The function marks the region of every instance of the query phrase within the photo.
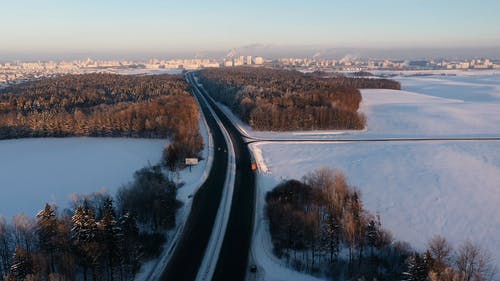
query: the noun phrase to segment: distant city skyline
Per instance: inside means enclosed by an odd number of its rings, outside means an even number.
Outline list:
[[[473,57],[482,56],[500,59],[500,17],[496,16],[500,8],[500,2],[491,0],[474,1],[428,0],[404,1],[399,0],[309,1],[203,1],[199,0],[185,1],[147,1],[47,0],[24,0],[2,2],[2,14],[0,18],[0,61],[19,59],[72,59],[88,57],[118,59],[144,59],[150,57],[217,57],[224,56],[233,49],[240,53],[271,57],[282,56],[319,56],[336,58],[348,55],[391,58],[458,57]]]

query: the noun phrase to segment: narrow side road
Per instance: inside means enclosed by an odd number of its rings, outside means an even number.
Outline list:
[[[443,141],[500,141],[500,137],[439,137],[431,138],[427,137],[417,138],[395,137],[383,138],[358,138],[321,139],[265,139],[261,138],[245,137],[247,140],[247,144],[262,142],[272,142],[295,143],[331,143],[354,142],[420,142]]]

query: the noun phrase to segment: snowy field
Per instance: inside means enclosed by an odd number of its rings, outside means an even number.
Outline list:
[[[409,242],[416,249],[424,249],[428,240],[437,234],[443,235],[456,247],[467,238],[476,242],[489,251],[500,269],[500,164],[500,141],[427,141],[423,142],[359,142],[328,143],[260,142],[252,144],[251,148],[259,167],[256,225],[252,250],[252,255],[266,280],[315,280],[294,272],[273,256],[268,228],[263,211],[265,193],[275,187],[281,180],[294,178],[299,179],[309,172],[322,167],[338,168],[346,173],[349,182],[360,189],[365,207],[374,214],[380,214],[383,226],[393,233],[396,239]],[[250,135],[261,137],[300,139],[304,137],[318,139],[359,138],[436,137],[457,137],[500,136],[500,74],[493,72],[468,72],[464,75],[454,76],[396,77],[402,84],[403,91],[381,90],[362,90],[363,100],[361,109],[368,117],[368,129],[358,132],[287,133],[255,132],[243,123],[238,125]]]
[[[494,71],[454,71],[447,74],[454,74],[458,76],[442,76],[438,75],[421,77],[415,76],[403,76],[391,78],[401,82],[403,91],[399,91],[379,89],[369,89],[361,90],[363,100],[360,107],[360,111],[366,114],[368,119],[366,129],[361,131],[340,131],[336,130],[283,132],[256,131],[240,120],[226,107],[218,103],[221,107],[232,119],[244,134],[252,137],[264,139],[361,139],[395,137],[500,137],[500,72]]]
[[[338,168],[345,172],[350,183],[359,188],[366,208],[375,214],[380,213],[383,225],[393,233],[397,239],[408,242],[417,249],[423,249],[430,238],[437,233],[446,237],[455,245],[467,239],[480,243],[492,253],[500,266],[500,174],[500,142],[471,142],[467,141],[453,142],[434,142],[362,143],[339,143],[333,144],[315,143],[263,143],[253,145],[261,150],[268,173],[259,176],[264,195],[283,179],[300,178],[310,171],[323,167]]]
[[[0,214],[9,219],[16,214],[24,213],[32,218],[42,208],[46,202],[55,203],[61,207],[67,207],[72,194],[86,194],[106,190],[112,195],[122,185],[132,180],[134,172],[150,163],[155,164],[160,160],[166,140],[133,139],[121,138],[45,138],[43,139],[28,139],[6,140],[0,141],[0,177],[1,181]]]
[[[198,165],[192,167],[192,169],[187,168],[177,172],[169,172],[169,176],[178,183],[182,183],[182,187],[177,190],[177,197],[183,204],[176,214],[176,226],[167,232],[167,241],[163,246],[162,252],[158,258],[145,262],[141,267],[135,278],[135,281],[155,280],[159,280],[164,268],[168,262],[175,246],[183,230],[186,221],[191,209],[193,196],[201,186],[207,178],[212,165],[214,148],[212,139],[205,119],[202,114],[199,120],[200,134],[203,136],[204,146],[200,154],[201,157]]]
[[[68,206],[73,194],[88,194],[96,192],[106,192],[114,197],[118,188],[132,180],[134,172],[148,165],[155,165],[160,161],[164,147],[169,144],[168,140],[115,138],[35,138],[35,139],[0,140],[0,192],[0,215],[8,219],[14,215],[23,213],[33,218],[46,202],[53,203],[63,208]],[[163,272],[163,268],[171,253],[170,249],[181,233],[191,207],[192,197],[208,176],[213,157],[213,146],[204,118],[199,119],[200,132],[204,141],[204,147],[200,154],[201,158],[198,165],[176,172],[166,172],[170,178],[181,185],[176,196],[183,204],[177,213],[177,226],[167,233],[168,238],[159,258],[146,262],[141,268],[136,278],[139,281],[157,277]]]
[[[366,131],[355,134],[361,138],[366,137],[373,138],[396,137],[457,137],[500,136],[500,97],[490,102],[464,100],[462,96],[458,95],[454,98],[438,97],[434,95],[417,92],[374,89],[361,90],[363,98],[360,110],[365,113],[368,119]],[[482,99],[483,95],[478,95],[478,99]]]
[[[452,76],[398,77],[394,78],[401,83],[403,91],[379,90],[362,90],[363,101],[360,110],[368,116],[368,128],[364,134],[379,136],[389,135],[394,136],[444,136],[448,137],[459,136],[471,137],[476,136],[500,136],[500,73],[476,71],[477,72],[461,72],[465,75],[455,72],[456,76]]]

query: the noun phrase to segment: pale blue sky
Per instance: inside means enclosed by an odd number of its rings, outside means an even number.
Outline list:
[[[314,46],[325,48],[436,48],[489,47],[500,46],[500,1],[496,0],[341,0],[307,0],[301,1],[285,0],[220,1],[183,0],[157,1],[149,0],[0,0],[0,57],[15,54],[116,53],[129,54],[169,54],[221,50],[258,43],[275,46]]]

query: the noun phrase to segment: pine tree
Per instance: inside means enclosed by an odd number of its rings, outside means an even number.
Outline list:
[[[422,266],[422,275],[424,275],[427,277],[429,272],[433,266],[434,262],[434,260],[429,250],[428,250],[424,253],[423,257]]]
[[[327,246],[329,250],[330,256],[330,262],[333,262],[334,258],[338,257],[340,243],[341,231],[340,221],[331,210],[327,216],[326,223],[325,221],[326,233],[327,234],[325,237],[327,241]]]
[[[57,244],[58,224],[56,214],[53,208],[48,204],[46,204],[44,209],[39,212],[36,216],[38,218],[36,231],[38,238],[41,250],[50,257],[50,268],[47,272],[55,272],[55,253],[57,249]]]
[[[112,199],[108,198],[104,200],[104,214],[103,218],[99,222],[99,226],[101,241],[101,248],[103,252],[102,256],[106,259],[105,264],[106,262],[108,268],[109,280],[114,280],[114,268],[118,263],[120,256],[120,248],[122,244],[123,235],[120,227],[117,223],[115,216],[115,212]]]
[[[92,208],[80,206],[78,206],[75,211],[74,215],[72,217],[73,227],[71,230],[71,239],[81,267],[82,265],[84,276],[84,281],[87,281],[87,271],[91,266],[93,275],[96,276],[96,269],[101,253],[97,239],[98,231]]]
[[[170,144],[164,151],[164,165],[170,169],[171,171],[175,171],[177,167],[179,161],[180,161],[177,149],[173,146],[175,145]]]
[[[407,261],[407,271],[403,273],[405,277],[404,281],[425,281],[429,278],[428,277],[429,268],[425,259],[418,253],[414,253]]]
[[[367,225],[366,232],[368,246],[371,248],[371,255],[373,255],[373,250],[379,246],[380,234],[381,224],[380,226],[380,221],[376,221],[372,218]]]
[[[361,201],[357,192],[354,192],[351,198],[350,210],[352,214],[354,225],[354,242],[358,249],[358,265],[360,265],[363,254],[363,249],[365,245],[365,219],[363,216],[363,210]]]
[[[133,273],[138,269],[140,261],[140,249],[138,241],[139,236],[139,232],[136,221],[135,217],[129,211],[124,211],[118,220],[118,224],[121,230],[123,235],[122,244],[120,248],[121,256],[121,280],[124,280],[123,274],[123,270],[125,266],[125,272]]]
[[[404,277],[403,281],[417,281],[417,276],[416,278],[417,272],[417,266],[418,254],[414,254],[410,256],[406,261],[407,270],[403,273]]]
[[[15,251],[13,258],[13,262],[10,268],[10,275],[14,277],[16,281],[17,280],[24,280],[24,279],[27,275],[32,273],[32,260],[29,254],[25,249],[18,247]]]

